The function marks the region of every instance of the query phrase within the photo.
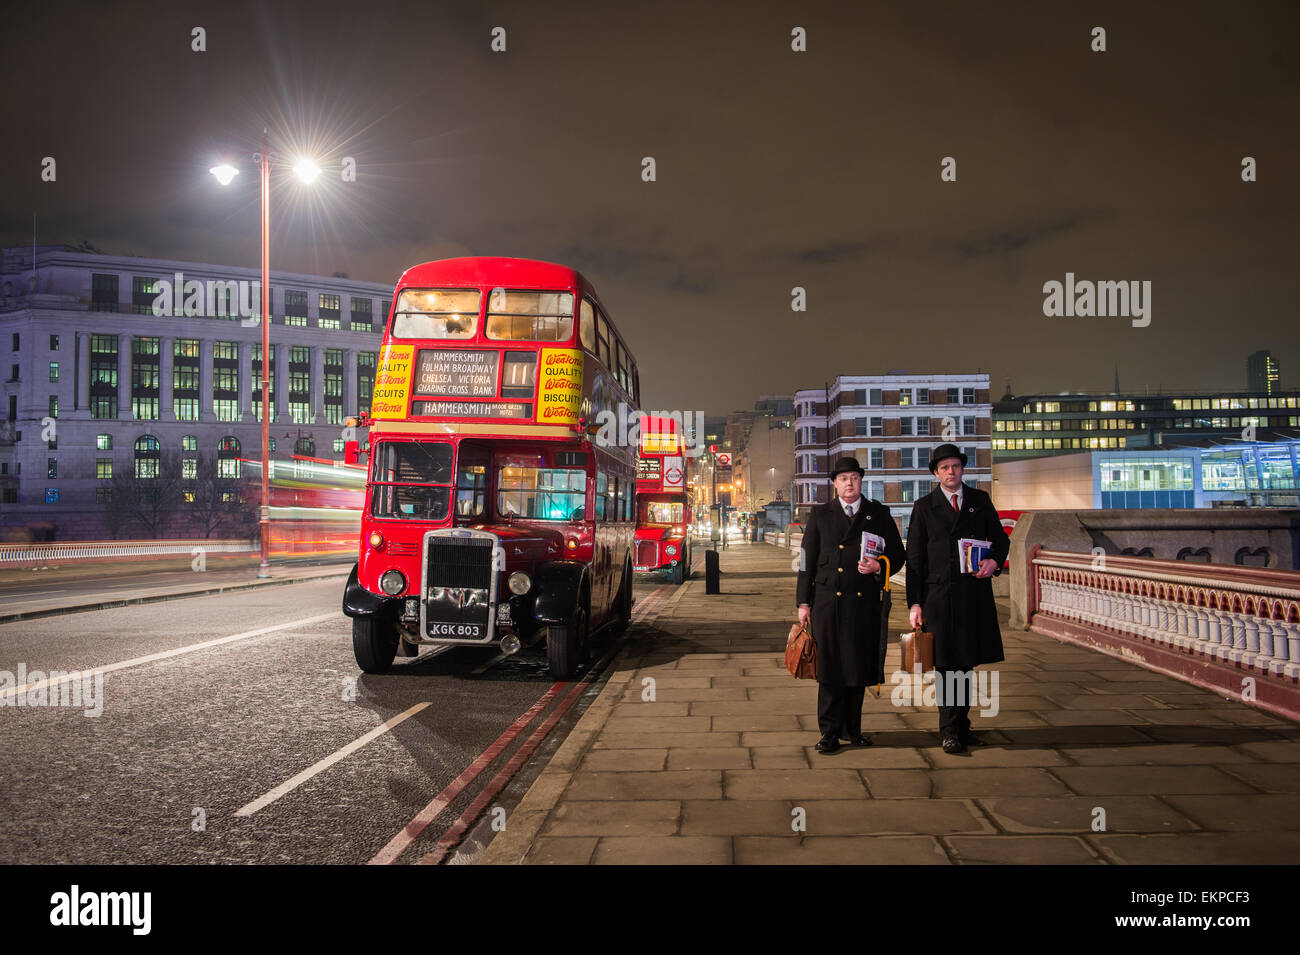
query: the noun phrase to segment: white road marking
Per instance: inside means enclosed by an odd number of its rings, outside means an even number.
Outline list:
[[[281,630],[304,626],[327,620],[337,620],[339,615],[336,611],[282,624],[252,630],[170,650],[156,653],[94,668],[84,671],[88,673],[106,673],[175,657]],[[73,671],[56,680],[41,680],[0,691],[0,698],[60,684],[75,679],[81,679],[82,671]]]
[[[422,702],[411,707],[358,739],[319,761],[297,775],[237,810],[234,815],[247,817],[255,813],[288,793],[303,783],[385,733],[405,720],[432,704],[429,702]]]

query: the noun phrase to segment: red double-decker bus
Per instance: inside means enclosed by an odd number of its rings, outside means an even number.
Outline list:
[[[637,513],[635,567],[637,571],[668,571],[674,584],[680,585],[691,573],[691,533],[692,508],[690,494],[689,463],[682,435],[675,418],[642,416],[640,420],[640,442],[637,478]]]
[[[369,466],[359,559],[346,587],[342,609],[352,618],[355,659],[365,672],[383,672],[399,651],[414,656],[421,645],[492,646],[508,653],[545,638],[551,672],[559,679],[571,678],[587,652],[589,639],[597,629],[625,627],[631,616],[636,448],[602,440],[597,420],[638,407],[639,379],[634,360],[589,282],[571,267],[521,259],[478,257],[431,262],[411,268],[399,278],[385,331],[368,424]]]

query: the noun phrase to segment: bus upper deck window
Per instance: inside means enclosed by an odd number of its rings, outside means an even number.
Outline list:
[[[487,337],[492,340],[561,342],[570,340],[573,334],[573,294],[568,292],[542,291],[524,291],[496,289],[489,295],[486,326]]]
[[[474,336],[477,326],[480,297],[479,290],[456,289],[446,290],[420,289],[407,289],[400,293],[394,312],[392,337],[396,339],[468,339]]]
[[[598,354],[597,347],[595,324],[595,308],[588,299],[584,298],[581,303],[580,310],[580,337],[582,346],[594,354]]]

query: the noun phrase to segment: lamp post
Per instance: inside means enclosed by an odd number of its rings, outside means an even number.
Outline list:
[[[262,314],[261,375],[261,435],[262,441],[261,494],[259,523],[260,553],[259,578],[270,578],[269,553],[269,424],[270,414],[269,391],[270,346],[269,337],[270,313],[269,244],[269,175],[271,156],[269,150],[267,130],[263,129],[261,151],[252,158],[260,167],[261,295]],[[321,169],[314,161],[303,158],[294,163],[294,171],[303,182],[310,184],[319,176]],[[229,164],[221,164],[209,170],[222,186],[228,185],[240,171]]]

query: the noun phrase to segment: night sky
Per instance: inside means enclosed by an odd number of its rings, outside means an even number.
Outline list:
[[[391,283],[419,261],[473,253],[521,256],[571,264],[591,278],[639,361],[646,405],[722,412],[751,406],[758,395],[816,386],[835,374],[989,371],[995,398],[1010,380],[1014,392],[1111,390],[1117,367],[1122,389],[1245,389],[1245,356],[1271,347],[1286,387],[1299,385],[1300,5],[1293,3],[730,3],[703,11],[699,3],[376,3],[36,4],[10,7],[0,46],[6,89],[0,162],[0,239],[6,245],[38,243],[89,241],[103,251],[254,267],[258,264],[257,178],[247,159],[235,184],[223,190],[206,171],[222,158],[254,151],[264,125],[277,151],[318,155],[326,174],[311,188],[278,171],[272,195],[272,268]],[[1069,272],[1079,279],[1151,281],[1151,325],[1137,329],[1125,318],[1045,318],[1043,284]],[[341,157],[356,158],[357,182],[340,181]],[[807,289],[807,312],[791,312],[791,287]],[[1258,182],[1241,181],[1242,157],[1258,160]],[[942,157],[956,158],[957,182],[940,182]],[[805,27],[808,52],[791,52],[791,30]],[[44,156],[57,159],[57,182],[40,181]],[[192,27],[205,27],[207,52],[191,51]],[[1093,27],[1105,27],[1107,52],[1091,52]],[[641,159],[655,157],[657,182],[642,182]],[[495,26],[506,28],[506,53],[490,50]]]

